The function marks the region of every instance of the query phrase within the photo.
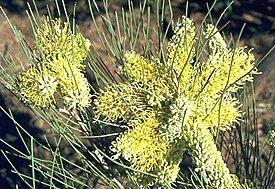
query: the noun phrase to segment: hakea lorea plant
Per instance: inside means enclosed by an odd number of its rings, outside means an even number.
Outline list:
[[[87,57],[87,54],[91,45],[90,41],[84,38],[81,34],[71,30],[68,23],[63,23],[60,19],[50,20],[49,18],[45,18],[43,24],[35,31],[35,51],[39,56],[39,60],[27,70],[21,73],[19,77],[20,82],[19,89],[24,101],[34,106],[43,107],[48,107],[55,104],[59,101],[65,109],[70,110],[78,109],[82,111],[91,104],[90,87],[88,81],[84,76],[85,66],[84,61]]]
[[[173,36],[168,44],[166,61],[162,62],[157,58],[153,57],[148,59],[133,51],[126,52],[124,58],[124,65],[119,69],[121,74],[125,77],[125,81],[117,84],[111,84],[99,93],[95,102],[95,112],[102,118],[106,119],[110,122],[117,122],[126,123],[128,129],[112,142],[111,149],[117,157],[121,156],[129,162],[131,166],[139,171],[134,174],[135,179],[144,185],[157,184],[169,186],[175,181],[180,170],[180,163],[185,161],[183,154],[188,154],[192,161],[190,168],[203,178],[206,188],[227,189],[247,187],[240,184],[236,176],[230,173],[214,140],[217,131],[230,130],[241,115],[240,102],[235,98],[233,93],[242,88],[246,81],[253,81],[252,75],[258,73],[254,64],[254,57],[251,51],[245,52],[245,47],[230,49],[214,25],[208,24],[204,33],[206,41],[212,51],[204,62],[195,61],[196,50],[195,46],[196,40],[195,28],[192,20],[184,16],[176,25]],[[145,173],[154,173],[154,177]]]

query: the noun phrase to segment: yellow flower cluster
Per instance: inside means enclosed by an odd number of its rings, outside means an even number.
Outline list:
[[[155,116],[149,115],[148,116],[144,115],[144,118],[140,118],[140,120],[133,120],[128,124],[133,128],[127,131],[112,144],[116,152],[120,152],[125,159],[131,161],[134,167],[140,169],[140,171],[148,172],[157,169],[162,160],[164,159],[167,152],[167,145],[159,140],[157,136],[157,132],[156,128],[158,128],[160,123],[155,119]],[[151,158],[155,156],[157,158]]]
[[[125,83],[121,83],[119,84],[114,86],[110,86],[112,85],[106,87],[106,92],[102,91],[101,91],[103,95],[98,96],[98,98],[94,102],[97,107],[97,114],[103,116],[109,120],[114,122],[120,119],[120,120],[125,121],[129,120],[132,116],[137,115],[138,115],[143,112],[147,112],[145,102],[146,94],[142,92],[143,90],[138,87],[138,84],[132,83],[133,84]]]
[[[122,74],[126,75],[130,82],[140,83],[144,90],[146,90],[148,94],[146,97],[148,99],[148,103],[153,106],[157,105],[161,107],[160,102],[168,98],[172,97],[173,87],[172,79],[169,76],[167,72],[167,68],[165,68],[163,64],[160,63],[158,59],[153,58],[151,61],[141,56],[132,50],[131,52],[126,52],[125,57],[125,66],[120,69]]]
[[[227,88],[227,92],[235,92],[247,81],[252,81],[253,79],[252,74],[256,74],[258,72],[255,70],[253,70],[254,64],[250,64],[255,60],[253,54],[249,50],[248,54],[244,52],[245,48],[243,47],[233,49],[228,49],[222,53],[212,54],[210,56],[206,62],[202,63],[200,76],[202,81],[201,86],[205,86],[204,93],[208,93],[208,94],[213,96],[217,95],[219,96],[221,91]],[[247,75],[245,74],[250,73]]]
[[[164,184],[167,183],[172,183],[177,177],[179,169],[179,164],[182,159],[178,150],[178,148],[171,148],[171,146],[163,141],[158,137],[158,130],[161,126],[162,122],[158,120],[159,116],[155,115],[153,111],[148,113],[142,113],[139,115],[140,117],[130,121],[129,124],[130,129],[124,132],[117,140],[112,142],[112,146],[111,150],[118,155],[121,155],[122,157],[130,162],[132,167],[146,173],[157,175],[156,181]],[[139,173],[135,173],[136,180],[146,186],[149,185],[154,184],[155,181],[149,176]]]
[[[113,142],[111,147],[116,156],[120,155],[130,163],[132,167],[141,171],[156,174],[155,178],[142,173],[135,174],[137,180],[145,185],[156,183],[163,186],[169,186],[176,180],[181,161],[185,161],[182,154],[187,154],[191,156],[193,170],[203,178],[206,188],[217,189],[245,188],[238,181],[235,176],[231,174],[215,144],[212,131],[231,129],[233,123],[238,121],[240,114],[240,103],[233,95],[244,83],[253,79],[252,74],[258,73],[254,66],[254,57],[250,50],[247,54],[244,47],[233,49],[228,47],[218,31],[213,25],[207,25],[205,36],[211,50],[205,62],[197,62],[194,66],[195,46],[196,40],[194,23],[184,15],[175,28],[175,33],[168,45],[168,54],[166,64],[155,58],[145,58],[133,51],[126,53],[124,64],[120,71],[125,77],[127,81],[123,83],[108,86],[98,94],[96,102],[96,114],[113,122],[120,122],[127,123],[128,129]]]
[[[54,73],[46,68],[43,64],[38,64],[37,67],[32,67],[26,72],[21,74],[20,91],[22,95],[28,99],[28,101],[33,102],[34,106],[40,106],[45,107],[49,105],[50,104],[55,102],[55,98],[54,95],[56,92],[58,84],[55,77],[54,78]]]
[[[88,81],[84,76],[85,66],[83,62],[86,58],[91,44],[89,40],[84,38],[80,33],[75,34],[71,31],[68,23],[62,23],[60,19],[50,20],[48,18],[44,20],[43,25],[37,29],[35,37],[36,37],[36,49],[42,61],[33,66],[25,72],[21,73],[20,80],[20,92],[24,99],[26,101],[36,106],[47,107],[56,103],[56,99],[61,97],[63,106],[68,110],[77,109],[84,110],[84,108],[89,106],[91,101],[90,88]]]
[[[35,40],[37,50],[40,52],[42,57],[46,59],[49,64],[53,63],[53,61],[58,60],[65,58],[69,62],[83,69],[86,67],[83,62],[87,57],[87,50],[88,52],[91,45],[89,40],[84,38],[81,33],[76,33],[70,29],[69,23],[66,22],[62,23],[60,19],[50,20],[47,16],[44,21],[41,27],[38,28],[35,34],[36,42]]]
[[[230,189],[234,188],[233,182],[230,175],[229,170],[223,160],[220,151],[218,151],[213,138],[208,128],[201,126],[199,122],[193,122],[186,124],[184,130],[182,134],[186,143],[187,149],[189,150],[189,154],[193,159],[196,166],[195,171],[201,174],[202,178],[204,178],[204,182],[206,183],[206,188],[215,188],[219,189],[222,188],[226,188]]]
[[[268,133],[267,144],[271,147],[275,149],[275,126],[273,123]]]
[[[193,61],[193,59],[195,55],[195,27],[192,21],[188,18],[184,16],[183,16],[181,20],[179,21],[174,30],[174,34],[168,44],[168,65],[170,66],[179,74],[183,71],[185,72],[184,73],[181,79],[184,83],[188,81],[185,79],[189,79],[191,74],[190,69],[191,69],[190,65]]]
[[[215,99],[207,97],[201,98],[200,98],[195,102],[197,103],[196,108],[194,111],[195,115],[196,113],[196,118],[200,124],[208,128],[215,128],[224,131],[230,129],[231,129],[233,122],[237,122],[237,118],[240,116],[239,103],[237,99],[231,96],[227,95],[226,95],[221,99]]]
[[[215,26],[211,24],[207,24],[206,30],[205,33],[205,38],[209,40],[208,42],[209,46],[212,50],[212,53],[215,54],[219,52],[226,52],[224,51],[228,50],[227,45],[223,38],[216,27]]]

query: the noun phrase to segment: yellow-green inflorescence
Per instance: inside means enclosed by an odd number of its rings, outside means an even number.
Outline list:
[[[71,110],[76,109],[83,110],[90,105],[91,99],[89,82],[84,76],[85,66],[84,61],[87,57],[87,54],[91,45],[90,41],[84,38],[81,34],[71,31],[68,23],[63,23],[60,19],[50,20],[46,18],[41,26],[36,30],[35,37],[36,52],[39,54],[39,62],[29,68],[27,71],[20,74],[20,92],[26,102],[30,103],[35,106],[47,107],[56,103],[57,99],[62,101],[61,103],[66,109]]]
[[[275,126],[273,122],[268,133],[267,143],[274,151],[275,147]]]
[[[196,41],[195,28],[192,21],[184,15],[175,28],[174,35],[168,44],[167,59],[163,64],[159,59],[152,57],[148,59],[133,51],[126,52],[123,65],[119,71],[127,78],[125,82],[110,85],[99,93],[95,102],[97,115],[111,122],[118,122],[127,123],[128,129],[113,141],[111,148],[116,157],[120,155],[129,162],[132,167],[142,172],[154,174],[156,177],[137,172],[134,177],[145,185],[156,184],[168,187],[175,182],[179,171],[181,162],[188,161],[183,154],[188,154],[192,159],[190,168],[203,178],[206,188],[226,189],[237,188],[246,188],[230,172],[222,158],[221,152],[217,149],[214,139],[216,131],[223,131],[232,129],[233,122],[237,122],[241,114],[239,101],[234,97],[234,93],[244,85],[246,81],[253,81],[252,74],[258,73],[254,66],[254,57],[251,51],[246,52],[244,47],[232,49],[228,47],[216,28],[210,24],[206,26],[205,38],[209,45],[211,51],[203,61],[195,61],[196,50],[195,45]]]

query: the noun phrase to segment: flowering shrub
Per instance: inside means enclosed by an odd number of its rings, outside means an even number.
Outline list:
[[[146,185],[158,182],[164,185],[170,185],[176,180],[182,159],[184,153],[188,154],[192,159],[193,170],[203,176],[207,188],[244,188],[233,178],[222,158],[221,154],[217,149],[214,139],[217,130],[225,131],[232,128],[232,123],[237,121],[241,114],[239,101],[232,95],[247,81],[252,81],[252,74],[258,73],[254,66],[254,57],[250,50],[247,54],[243,47],[234,49],[228,47],[218,31],[213,25],[208,24],[205,35],[212,52],[204,63],[195,60],[196,50],[195,46],[196,40],[194,23],[188,18],[183,16],[176,26],[174,35],[168,44],[168,51],[166,64],[153,57],[149,59],[145,58],[133,51],[126,52],[123,65],[120,71],[126,78],[123,83],[110,85],[98,95],[96,102],[96,114],[113,122],[127,122],[128,129],[114,141],[111,148],[117,156],[120,155],[129,162],[131,166],[141,171],[156,174],[157,178],[138,173],[135,175],[136,179]]]
[[[44,187],[61,188],[95,188],[99,183],[111,188],[149,188],[153,186],[161,188],[243,189],[256,187],[263,174],[259,169],[262,152],[259,148],[258,135],[251,139],[251,132],[248,128],[249,110],[248,101],[243,102],[240,93],[247,90],[245,86],[253,81],[253,76],[258,73],[252,51],[244,47],[233,47],[227,43],[214,25],[202,23],[198,29],[188,16],[182,16],[174,27],[171,14],[171,26],[173,26],[173,34],[167,42],[165,35],[158,31],[158,46],[149,40],[150,26],[150,6],[148,10],[147,27],[144,21],[146,2],[140,8],[140,18],[136,19],[134,8],[129,5],[129,15],[122,11],[122,24],[119,20],[119,15],[115,14],[116,23],[112,22],[108,10],[108,1],[105,2],[106,15],[100,15],[107,30],[106,35],[97,24],[94,11],[101,12],[94,1],[88,1],[94,26],[97,31],[98,39],[107,59],[102,58],[94,43],[75,30],[75,26],[69,23],[70,19],[65,10],[67,22],[63,22],[60,18],[50,19],[53,17],[36,18],[32,12],[31,21],[34,27],[34,47],[30,48],[16,29],[12,28],[28,58],[28,67],[14,77],[4,67],[0,67],[1,76],[0,81],[53,130],[43,143],[32,136],[15,120],[10,112],[5,112],[14,122],[20,138],[26,149],[20,151],[0,138],[0,141],[9,147],[13,154],[29,162],[32,174],[21,174],[14,168],[16,172],[30,188]],[[240,162],[234,162],[236,170],[229,172],[227,152],[233,157],[242,154]],[[115,64],[118,72],[119,80],[113,76],[105,60]],[[66,150],[73,154],[75,159],[67,158],[63,153],[62,143],[68,144]],[[91,84],[85,76],[86,69],[90,69],[96,82]],[[35,146],[39,146],[48,153],[48,157],[42,157],[34,150]],[[272,180],[273,172],[268,172],[274,166],[269,162],[265,173],[269,175],[265,182]],[[270,146],[274,146],[274,128],[270,133],[267,142]],[[8,59],[2,57],[8,68],[16,68]],[[164,8],[161,17],[157,15],[158,23],[162,28]],[[25,133],[31,144],[29,146],[21,133]],[[3,153],[8,160],[7,152]],[[158,0],[156,6],[161,6]],[[272,183],[264,186],[273,186]],[[253,161],[252,168],[249,164]],[[222,152],[225,148],[227,153]]]

